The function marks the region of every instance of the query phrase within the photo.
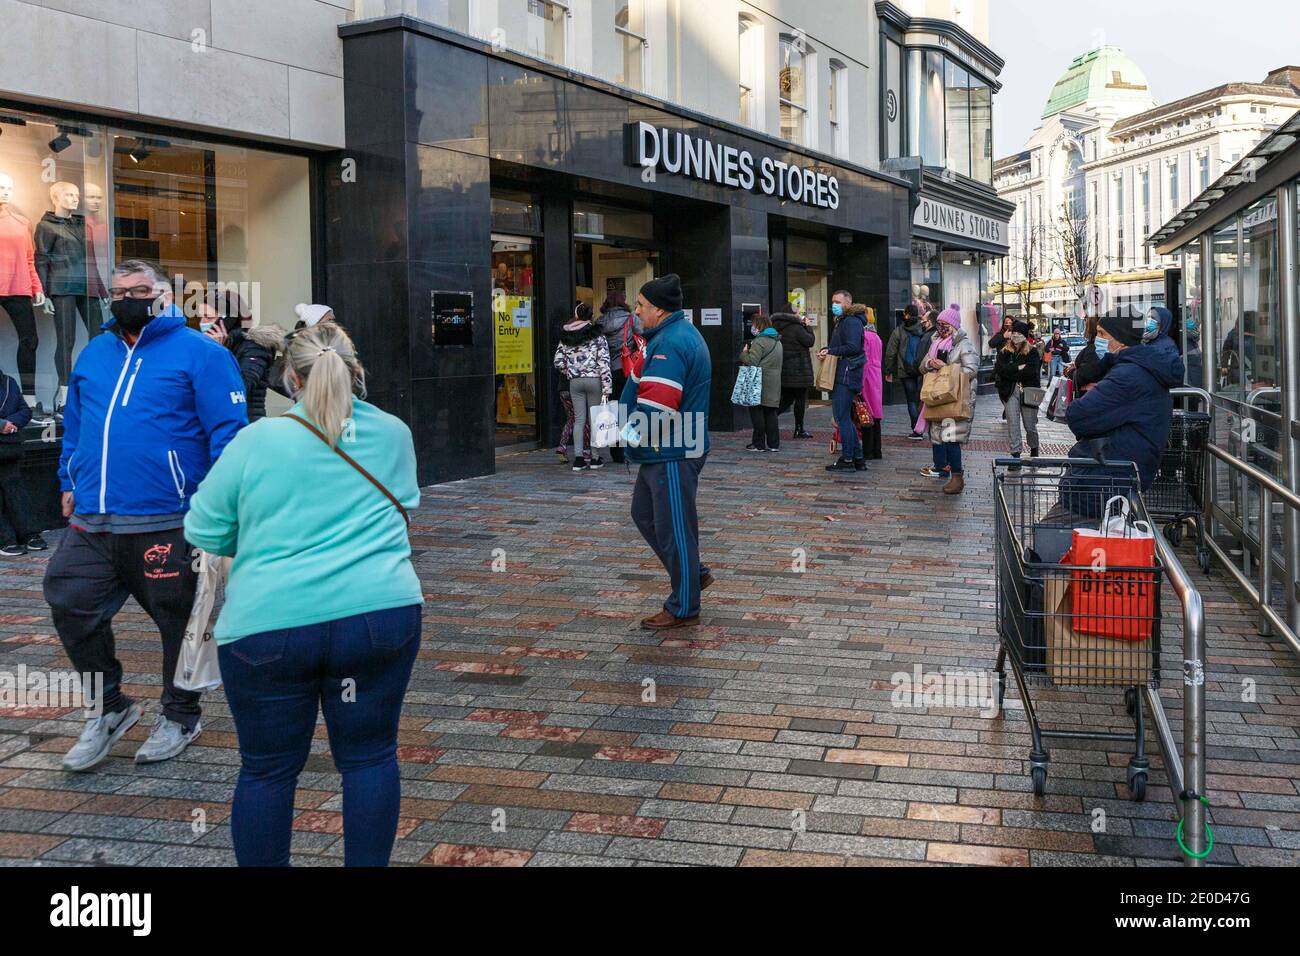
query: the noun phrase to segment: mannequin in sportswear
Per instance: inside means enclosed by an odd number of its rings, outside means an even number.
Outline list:
[[[76,319],[79,314],[89,336],[100,330],[91,331],[87,293],[87,271],[85,221],[77,212],[80,206],[80,188],[73,183],[59,182],[50,188],[51,212],[47,212],[35,229],[35,265],[47,298],[46,311],[53,315],[56,334],[56,360],[59,388],[55,403],[56,415],[64,403],[67,381],[70,376],[76,339]]]
[[[46,305],[42,284],[35,268],[31,223],[11,205],[15,190],[14,181],[9,175],[0,172],[0,307],[13,325],[18,338],[17,365],[21,389],[29,405],[35,406],[35,369],[39,340],[34,308]]]
[[[86,183],[84,193],[86,253],[87,261],[87,291],[90,302],[90,328],[97,329],[108,319],[110,307],[108,284],[111,244],[109,225],[105,215],[106,200],[103,188],[96,183]]]

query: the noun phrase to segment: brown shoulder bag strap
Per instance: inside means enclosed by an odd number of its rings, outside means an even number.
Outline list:
[[[327,437],[316,427],[301,417],[291,414],[283,416],[297,422],[306,428],[311,432],[372,484],[396,507],[409,528],[411,521],[407,511],[394,495],[379,481],[357,462],[335,445],[331,445]]]

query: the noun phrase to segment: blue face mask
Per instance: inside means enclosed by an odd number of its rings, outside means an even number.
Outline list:
[[[844,306],[838,303],[833,303],[831,310],[833,315],[838,318],[843,316],[844,312]]]
[[[1159,324],[1157,318],[1148,318],[1146,321],[1145,332],[1147,336],[1154,336],[1158,334],[1159,328]]]
[[[1195,334],[1198,330],[1198,322],[1194,319],[1188,319],[1185,325],[1187,332]]]

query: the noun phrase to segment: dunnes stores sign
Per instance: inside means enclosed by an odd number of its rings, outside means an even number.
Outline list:
[[[757,158],[749,150],[715,143],[677,130],[670,130],[642,122],[626,124],[624,129],[627,166],[678,175],[739,190],[749,191],[818,208],[837,210],[840,205],[839,183],[836,177],[767,156]]]
[[[1007,223],[975,212],[922,196],[914,218],[914,226],[955,236],[1003,245],[1007,243]]]

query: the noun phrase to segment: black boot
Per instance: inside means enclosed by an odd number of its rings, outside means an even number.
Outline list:
[[[855,467],[853,461],[841,458],[834,464],[825,468],[829,472],[847,472],[854,471]]]
[[[867,466],[864,458],[853,459],[853,469],[860,472],[867,470]]]

